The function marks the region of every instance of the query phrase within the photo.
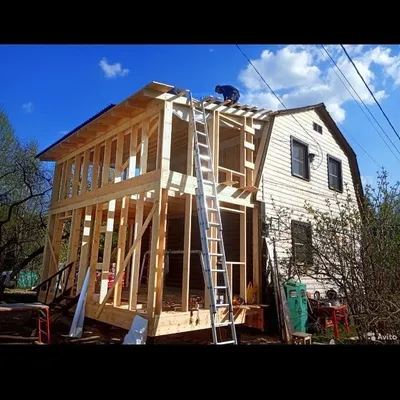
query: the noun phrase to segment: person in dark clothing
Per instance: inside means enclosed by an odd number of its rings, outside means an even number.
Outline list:
[[[224,98],[224,101],[231,100],[232,103],[236,103],[239,101],[240,95],[239,90],[234,87],[230,85],[217,85],[215,88],[215,92],[219,94],[222,94]]]

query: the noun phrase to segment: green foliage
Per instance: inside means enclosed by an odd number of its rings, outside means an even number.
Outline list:
[[[37,143],[33,141],[25,143],[18,139],[4,110],[0,109],[0,270],[14,270],[28,265],[32,268],[38,269],[41,263],[40,255],[43,250],[46,223],[45,214],[47,210],[51,188],[50,175],[35,157],[37,153]]]
[[[397,287],[400,280],[400,184],[390,185],[387,172],[383,170],[377,176],[376,187],[366,186],[364,196],[359,195],[360,203],[352,196],[348,187],[345,191],[345,196],[336,195],[334,201],[326,200],[327,208],[322,211],[309,204],[305,204],[305,212],[304,219],[312,223],[312,242],[306,245],[313,261],[312,265],[295,265],[292,246],[288,246],[287,257],[282,260],[281,264],[288,275],[302,277],[310,277],[328,286],[336,287],[349,308],[355,322],[360,339],[364,338],[367,332],[378,332],[382,334],[393,334],[400,337],[400,292]],[[285,228],[285,233],[290,236],[291,209],[275,208],[281,225]]]

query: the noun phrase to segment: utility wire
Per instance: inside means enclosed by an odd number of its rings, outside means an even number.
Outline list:
[[[366,82],[361,74],[350,56],[342,44],[339,46],[341,46],[343,50],[355,69],[358,75],[359,75],[363,82],[366,87],[381,111],[398,138],[400,141],[400,136],[395,128],[384,111]]]
[[[324,46],[320,45],[324,50],[331,60],[355,93],[358,97],[360,101],[364,106],[371,114],[386,136],[392,144],[395,149],[400,153],[398,149],[376,119],[359,95],[355,89],[348,80],[340,68]],[[387,143],[379,131],[376,127],[372,122],[364,110],[356,99],[353,94],[346,85],[333,67],[331,67],[341,82],[348,92],[352,97],[358,106],[372,126],[376,131],[382,140],[397,160],[400,162],[400,160]],[[341,126],[346,132],[359,146],[368,156],[370,158],[381,168],[381,167],[376,161],[354,137],[348,131],[344,129],[343,124]],[[328,60],[322,51],[319,47],[317,47],[326,60]]]
[[[271,87],[262,76],[260,73],[248,57],[243,51],[237,43],[236,45],[237,47],[255,71],[266,85],[271,92],[285,109],[288,110],[286,106],[277,94],[275,93]],[[305,132],[306,134],[312,138],[317,145],[321,153],[321,157],[320,162],[317,168],[321,165],[323,158],[323,152],[321,147],[317,140],[307,131],[295,117],[293,114],[290,114],[292,117],[300,126]]]
[[[393,142],[386,132],[365,103],[361,98],[358,93],[337,64],[323,45],[321,46],[327,54],[341,74],[352,89],[366,109],[380,128],[395,149],[400,155],[400,152],[396,145]],[[346,88],[368,120],[377,132],[385,144],[393,154],[394,154],[391,148],[386,142],[376,127],[369,118],[362,107],[357,101],[353,95],[346,86],[342,80],[343,84]],[[397,159],[400,163],[400,159],[395,155],[394,155]],[[335,70],[334,71],[340,80],[341,80]],[[321,52],[323,54],[321,50],[319,49]]]

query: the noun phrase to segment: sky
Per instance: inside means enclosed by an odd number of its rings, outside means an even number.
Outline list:
[[[157,81],[190,89],[196,98],[215,95],[214,89],[217,84],[230,84],[237,87],[242,95],[239,102],[274,110],[283,108],[243,55],[235,45],[204,44],[200,45],[0,45],[0,106],[6,111],[17,134],[22,140],[37,140],[40,151],[111,103],[117,104],[151,81]],[[379,166],[385,166],[392,182],[400,180],[400,155],[394,147],[400,148],[400,141],[379,109],[352,65],[339,45],[326,45],[325,48],[390,138],[391,143],[366,110],[352,90],[355,101],[339,78],[348,84],[319,45],[239,45],[265,80],[278,95],[287,108],[296,107],[323,102],[356,153],[362,177],[364,183],[374,183]],[[396,130],[400,133],[400,46],[372,45],[345,45],[347,50]],[[368,121],[360,106],[373,123]],[[386,146],[380,135],[386,140]]]

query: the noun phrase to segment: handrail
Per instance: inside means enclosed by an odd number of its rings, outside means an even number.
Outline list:
[[[70,274],[73,266],[75,265],[75,261],[73,261],[62,268],[57,272],[49,277],[45,280],[32,289],[37,291],[37,296],[39,296],[40,291],[41,287],[46,286],[44,285],[48,284],[45,298],[44,303],[46,304],[51,284],[52,280],[57,277],[58,277],[55,293],[53,300],[56,298],[57,292],[59,288],[61,279],[63,274],[68,268],[68,272],[66,280],[65,279],[66,284],[68,283]],[[63,295],[68,289],[69,288],[65,288],[62,294]]]

